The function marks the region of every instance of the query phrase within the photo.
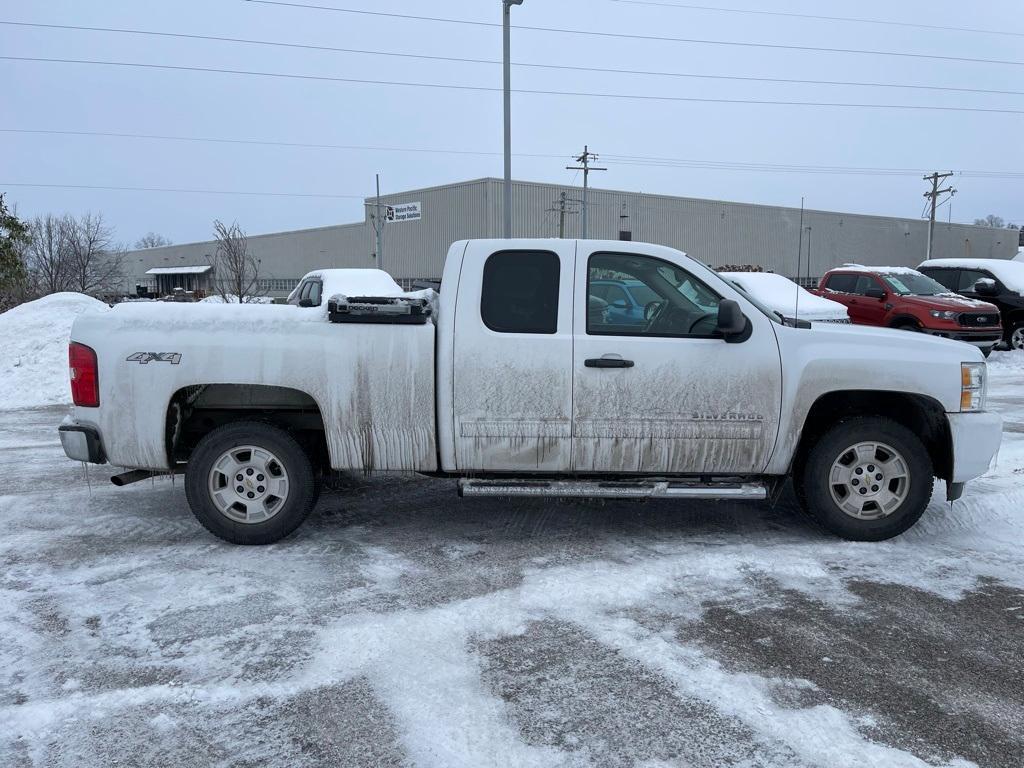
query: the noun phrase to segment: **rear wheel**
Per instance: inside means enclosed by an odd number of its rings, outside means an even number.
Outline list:
[[[273,543],[290,534],[306,519],[316,502],[317,492],[312,464],[300,445],[285,430],[260,422],[239,422],[220,427],[210,432],[198,443],[188,463],[185,479],[186,494],[191,508],[198,520],[213,534],[231,543],[255,545]]]
[[[927,450],[918,437],[900,424],[881,417],[858,417],[838,424],[826,433],[812,448],[798,478],[800,498],[810,514],[827,530],[846,539],[858,541],[879,541],[897,536],[913,526],[923,513],[931,497],[933,484],[933,466]]]

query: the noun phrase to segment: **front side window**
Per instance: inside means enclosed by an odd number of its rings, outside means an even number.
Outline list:
[[[882,287],[876,279],[869,276],[861,275],[857,277],[853,292],[854,294],[863,296],[867,294],[867,291],[874,289],[882,290]]]
[[[319,306],[321,303],[322,283],[319,281],[311,281],[308,296],[314,306]]]
[[[966,291],[973,292],[977,281],[983,279],[992,279],[991,275],[981,271],[964,269],[966,270],[961,270],[957,288],[956,290],[961,292]]]
[[[544,251],[503,251],[492,254],[487,260],[483,270],[481,304],[481,317],[487,328],[500,333],[553,334],[557,332],[560,268],[560,259],[555,253]]]
[[[588,292],[587,333],[591,335],[643,335],[711,338],[716,336],[718,307],[721,297],[702,282],[681,268],[656,258],[632,254],[599,253],[591,255],[588,266]],[[638,302],[643,298],[643,313],[617,313],[609,310],[605,301],[591,290],[607,282],[614,281],[625,285]]]

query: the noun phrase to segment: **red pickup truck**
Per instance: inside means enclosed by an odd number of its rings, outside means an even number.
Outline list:
[[[969,343],[979,348],[987,356],[1003,336],[999,311],[994,305],[953,293],[936,281],[913,269],[894,267],[869,267],[858,265],[846,265],[825,274],[814,293],[845,305],[852,323],[885,327],[926,333]]]

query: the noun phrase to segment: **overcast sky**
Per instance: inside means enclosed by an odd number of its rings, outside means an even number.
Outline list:
[[[372,194],[375,171],[389,192],[501,174],[501,92],[346,83],[205,72],[0,60],[5,87],[0,129],[76,131],[392,148],[384,151],[210,143],[138,138],[0,133],[0,188],[21,214],[102,212],[128,244],[151,229],[181,243],[210,237],[212,219],[237,220],[250,234],[350,222],[363,218],[361,198]],[[921,215],[925,185],[919,175],[832,175],[626,164],[612,156],[646,156],[732,163],[1013,172],[1024,173],[1024,114],[638,100],[522,93],[513,96],[514,152],[553,156],[514,158],[515,178],[569,184],[575,176],[563,167],[587,142],[610,170],[591,177],[597,187],[796,206],[803,195],[813,208],[914,217]],[[898,52],[1020,62],[1016,65],[591,36],[521,29],[513,31],[513,62],[712,75],[848,81],[1024,92],[1024,25],[1018,1],[906,0],[816,3],[809,0],[690,0],[704,6],[828,15],[1017,33],[1008,35],[669,7],[684,0],[639,3],[616,0],[528,0],[512,10],[516,25],[666,37]],[[501,56],[501,28],[352,14],[231,0],[181,0],[163,3],[1,0],[0,20],[143,30],[497,61]],[[501,88],[501,66],[178,38],[0,25],[0,55],[91,60]],[[920,105],[1024,110],[1024,95],[755,82],[515,67],[512,87],[537,90],[721,99]],[[991,212],[1024,223],[1024,177],[957,179],[951,218],[967,222]],[[294,0],[318,5],[501,23],[501,0],[450,0],[432,3],[383,0]],[[275,197],[10,186],[14,183],[297,193],[340,197]],[[483,154],[422,153],[393,148],[476,151]]]

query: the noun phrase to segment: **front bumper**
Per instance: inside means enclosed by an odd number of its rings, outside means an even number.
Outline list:
[[[954,484],[960,484],[979,477],[987,472],[999,448],[1002,435],[1002,419],[998,414],[987,412],[978,413],[955,413],[947,414],[952,442],[953,467],[950,482]]]
[[[983,349],[989,348],[1002,341],[1003,335],[1001,328],[995,328],[982,331],[944,330],[924,329],[925,333],[935,336],[964,342]]]
[[[58,430],[64,452],[71,460],[100,464],[106,463],[99,432],[94,427],[74,424],[62,424]]]

